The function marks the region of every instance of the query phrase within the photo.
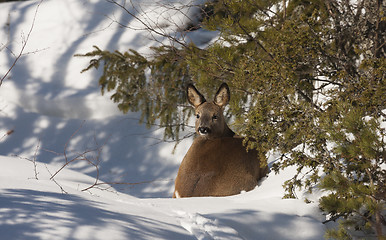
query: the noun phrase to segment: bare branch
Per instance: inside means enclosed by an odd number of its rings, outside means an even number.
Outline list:
[[[40,147],[40,141],[41,143],[40,138],[37,145],[37,146],[35,150],[34,156],[33,157],[32,162],[34,166],[35,179],[38,180],[38,174],[39,174],[37,170],[37,162],[36,164],[37,154]]]
[[[31,26],[27,35],[26,38],[23,38],[22,45],[22,47],[19,53],[16,57],[13,63],[4,76],[0,78],[0,88],[4,80],[8,75],[14,67],[23,54],[25,48],[28,42],[30,36],[34,27],[37,14],[40,6],[43,1],[44,0],[40,0],[36,8]]]
[[[61,189],[62,193],[68,194],[68,192],[64,190],[64,189],[53,177],[52,179],[52,174],[48,168],[46,164],[45,165],[45,166],[47,170],[51,176],[51,177],[50,179]]]
[[[117,23],[122,27],[123,27],[135,30],[147,30],[149,33],[153,34],[169,39],[173,42],[177,43],[184,47],[187,47],[187,44],[185,42],[181,41],[176,37],[174,37],[151,26],[150,26],[148,22],[146,22],[139,17],[134,13],[129,10],[123,5],[114,0],[107,0],[107,2],[109,2],[118,6],[119,7],[136,20],[144,26],[144,29],[137,29],[130,26],[123,25],[123,24],[115,20],[112,20]],[[132,1],[130,1],[131,5],[135,12],[140,13],[141,11],[137,9],[134,5]],[[148,14],[144,13],[145,17]]]
[[[10,26],[10,12],[8,15],[7,21],[5,25],[5,29],[7,33],[7,42],[0,48],[0,52],[6,48],[7,48],[7,47],[9,44],[11,39]]]
[[[66,152],[67,154],[67,148],[70,141],[77,133],[83,126],[85,122],[85,119],[81,124],[79,128],[73,133],[65,144],[64,150],[63,154],[67,164],[68,161],[67,156]]]
[[[106,185],[110,185],[108,186],[115,185],[135,185],[146,184],[163,181],[173,181],[174,179],[157,179],[153,180],[145,181],[130,183],[132,182],[97,182],[94,184],[88,187],[81,190],[82,191],[86,191],[99,186]],[[103,188],[102,190],[104,190]]]
[[[10,129],[12,130],[8,130],[0,139],[1,142],[5,137],[6,137],[14,133],[14,129]]]

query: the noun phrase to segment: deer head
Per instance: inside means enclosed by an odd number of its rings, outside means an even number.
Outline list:
[[[224,107],[229,103],[230,97],[230,93],[228,85],[224,82],[220,87],[215,95],[213,102],[207,102],[204,96],[191,84],[188,85],[187,90],[187,95],[189,103],[194,106],[196,118],[195,127],[196,132],[199,136],[204,137],[209,139],[225,137],[231,137],[235,134],[227,125],[223,113]]]

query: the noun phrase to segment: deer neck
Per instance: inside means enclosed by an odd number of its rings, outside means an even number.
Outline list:
[[[224,129],[224,133],[223,137],[232,137],[236,134],[226,125]]]

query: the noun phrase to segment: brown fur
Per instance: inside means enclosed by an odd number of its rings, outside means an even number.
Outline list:
[[[184,158],[180,166],[175,182],[175,189],[173,197],[223,196],[238,194],[242,191],[249,191],[255,188],[259,179],[265,176],[268,170],[266,166],[261,169],[259,158],[259,153],[255,150],[251,150],[247,151],[243,145],[243,138],[235,136],[234,132],[226,125],[223,113],[223,107],[229,102],[230,94],[228,86],[223,83],[216,94],[214,102],[208,103],[193,85],[188,86],[188,100],[195,108],[197,116],[196,125],[196,131],[199,135],[194,141]]]

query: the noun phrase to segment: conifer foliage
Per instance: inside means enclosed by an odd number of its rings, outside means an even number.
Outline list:
[[[275,163],[272,169],[277,172],[289,166],[297,166],[297,174],[283,185],[287,191],[286,197],[296,197],[294,189],[304,187],[311,191],[316,184],[326,192],[319,202],[321,209],[330,215],[329,221],[340,219],[340,227],[336,230],[328,230],[327,238],[350,239],[360,231],[369,236],[374,236],[384,240],[386,187],[385,150],[386,86],[385,82],[386,68],[386,33],[385,2],[381,0],[342,1],[338,0],[210,0],[203,6],[201,26],[196,27],[220,32],[219,40],[204,49],[200,49],[192,43],[152,48],[154,55],[150,60],[131,50],[123,53],[104,51],[96,47],[94,51],[83,55],[93,58],[86,70],[103,65],[103,73],[99,83],[102,91],[113,91],[112,99],[122,111],[140,111],[147,123],[152,124],[158,119],[161,125],[165,126],[165,137],[179,139],[179,132],[186,124],[191,112],[185,108],[184,88],[188,82],[193,82],[208,95],[222,82],[227,82],[233,91],[228,114],[234,117],[233,129],[240,134],[258,140],[249,142],[248,148],[255,148],[263,152],[274,150],[282,153],[281,159]]]
[[[125,113],[129,111],[137,112],[141,112],[141,123],[145,122],[147,126],[158,124],[155,120],[159,120],[159,125],[165,128],[164,138],[179,139],[179,131],[186,126],[189,116],[184,106],[185,102],[185,97],[181,87],[190,79],[186,62],[183,60],[185,53],[172,47],[165,46],[154,49],[154,56],[152,60],[147,59],[134,50],[130,49],[129,51],[122,53],[118,51],[112,52],[102,50],[95,45],[93,51],[83,55],[77,55],[75,56],[97,57],[90,61],[90,65],[82,71],[87,71],[92,68],[98,69],[103,62],[103,73],[99,80],[102,95],[106,92],[113,92],[111,99],[118,104],[118,108]]]

